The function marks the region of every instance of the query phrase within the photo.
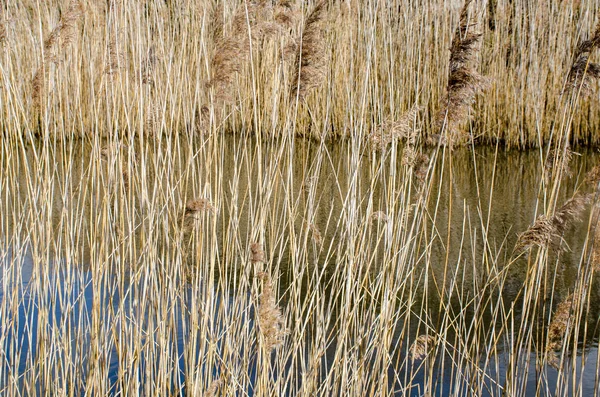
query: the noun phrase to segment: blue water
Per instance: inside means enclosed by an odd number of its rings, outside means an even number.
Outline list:
[[[73,334],[89,328],[92,321],[91,310],[96,293],[103,310],[124,310],[143,327],[147,326],[147,318],[139,318],[139,311],[134,310],[131,290],[141,288],[142,280],[127,286],[125,296],[121,296],[118,288],[94,290],[91,273],[82,269],[71,269],[70,277],[63,271],[48,272],[46,281],[53,286],[47,296],[39,296],[32,288],[33,261],[29,253],[22,256],[21,273],[13,280],[2,279],[0,294],[2,300],[18,299],[18,318],[11,320],[17,322],[19,326],[3,325],[4,373],[27,379],[29,369],[37,362],[38,335],[42,326],[50,333],[55,329],[63,329],[66,321]],[[503,350],[490,359],[485,369],[485,388],[476,390],[469,388],[470,380],[475,384],[481,384],[473,374],[456,374],[456,366],[448,354],[434,363],[433,379],[427,378],[425,368],[429,363],[421,360],[405,361],[406,347],[400,347],[394,352],[396,359],[392,362],[403,363],[398,368],[391,364],[388,368],[389,386],[395,390],[395,395],[421,396],[427,383],[433,384],[433,395],[440,396],[456,395],[461,396],[479,395],[486,396],[502,396],[505,392],[509,354]],[[527,383],[511,387],[521,396],[553,395],[556,390],[562,395],[579,394],[585,396],[597,395],[599,387],[597,370],[598,354],[597,344],[593,344],[578,352],[575,362],[568,358],[563,362],[567,369],[574,364],[577,374],[562,379],[563,387],[558,389],[559,372],[551,366],[536,368],[536,354],[524,351],[518,358],[524,362],[529,357]],[[172,387],[174,393],[185,394],[185,378],[188,371],[183,355],[184,347],[191,335],[186,311],[179,303],[174,305],[172,315],[177,319],[176,334],[169,344],[170,356],[174,357]],[[119,357],[114,345],[108,354],[108,376],[113,396],[119,394]],[[332,342],[322,360],[321,381],[327,376],[327,369],[333,361],[336,341]],[[255,361],[248,370],[248,377],[252,386],[257,377]],[[40,325],[40,308],[51,308],[46,315],[48,321]],[[211,372],[214,380],[219,377],[219,369],[200,367],[200,371]],[[249,310],[240,320],[249,323],[252,328],[253,310]],[[213,319],[212,325],[217,333],[223,331],[223,326],[218,319]],[[16,372],[5,363],[16,362],[16,351],[20,353]],[[141,354],[139,365],[142,369],[151,364]],[[73,346],[72,350],[86,352],[85,346]],[[50,269],[61,269],[61,263],[51,263]],[[89,343],[90,335],[83,334],[83,344]],[[10,252],[1,267],[12,260]],[[216,296],[216,304],[221,305],[222,296]],[[245,393],[251,397],[254,393],[252,387]],[[84,395],[83,387],[74,394]],[[297,385],[301,384],[301,374],[297,374],[298,380]],[[402,384],[411,384],[410,388],[404,388]],[[85,373],[86,361],[81,363]],[[456,378],[462,379],[457,387]],[[61,376],[60,371],[56,371],[56,376]],[[140,383],[145,382],[140,374]],[[118,323],[114,330],[120,330]],[[189,296],[182,300],[189,301]]]

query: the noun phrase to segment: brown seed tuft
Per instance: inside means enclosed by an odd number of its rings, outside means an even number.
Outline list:
[[[67,10],[61,18],[57,26],[53,29],[44,42],[44,55],[41,66],[37,69],[32,82],[32,97],[35,108],[39,108],[46,91],[48,69],[48,65],[58,61],[58,50],[65,51],[68,46],[73,42],[76,36],[76,30],[77,24],[83,15],[84,10],[80,1],[76,0],[71,2]]]
[[[149,49],[147,54],[143,61],[141,71],[142,84],[146,84],[150,86],[154,86],[154,74],[155,66],[157,62],[158,58],[155,50],[152,45]]]
[[[585,181],[589,184],[594,185],[598,184],[599,181],[600,183],[600,165],[596,165],[586,174]]]
[[[544,164],[544,176],[548,182],[551,178],[553,173],[559,172],[566,176],[572,176],[571,172],[570,165],[574,152],[567,148],[562,156],[563,150],[554,148],[550,150]]]
[[[549,356],[549,364],[555,367],[560,367],[560,362],[554,352],[560,350],[573,316],[573,309],[578,303],[577,297],[573,294],[571,294],[564,299],[557,307],[553,315],[548,328],[548,333],[546,347],[546,351]]]
[[[298,98],[303,101],[312,90],[322,83],[326,76],[327,57],[325,43],[324,30],[323,23],[325,14],[326,4],[325,0],[320,0],[307,17],[297,48],[291,94],[292,99]]]
[[[265,263],[265,253],[263,249],[261,244],[255,242],[250,244],[250,260],[253,264],[258,263]]]
[[[201,134],[206,134],[210,132],[210,110],[207,105],[203,105],[201,108],[196,110],[195,115],[195,132]]]
[[[214,213],[215,209],[209,200],[205,198],[201,198],[199,199],[191,200],[187,202],[185,209],[185,216],[195,218],[201,213],[208,212]]]
[[[321,233],[316,225],[312,223],[309,223],[308,226],[309,230],[310,230],[313,242],[318,246],[321,247],[323,243],[323,241]]]
[[[438,124],[443,138],[437,141],[452,148],[457,145],[462,145],[468,141],[469,136],[461,131],[461,124],[469,120],[471,108],[477,94],[487,88],[489,81],[478,73],[476,69],[469,65],[476,63],[477,46],[482,35],[470,29],[477,24],[470,21],[468,8],[472,0],[466,0],[461,10],[460,21],[453,38],[450,52],[450,68],[446,98],[438,117]]]
[[[421,108],[421,107],[415,105],[407,111],[397,120],[388,119],[372,132],[369,137],[371,147],[375,150],[384,150],[390,143],[396,139],[405,139],[408,146],[414,146],[416,142],[416,138],[419,132],[419,129],[415,127],[416,117]]]
[[[3,14],[1,10],[0,12],[0,48],[4,47],[5,44],[7,40],[7,36],[6,22],[3,18]]]
[[[593,244],[592,248],[591,265],[592,269],[595,273],[600,271],[600,229],[597,225],[594,229]]]
[[[116,74],[121,69],[124,62],[124,58],[123,54],[118,45],[119,41],[119,36],[118,32],[113,32],[109,34],[108,43],[108,58],[106,62],[105,70],[105,74],[111,75],[112,74]]]
[[[214,88],[215,98],[220,104],[233,102],[235,93],[234,86],[236,76],[242,72],[248,60],[252,43],[253,47],[257,45],[265,35],[271,33],[272,27],[268,19],[272,12],[272,7],[266,1],[255,2],[245,1],[238,8],[233,18],[232,28],[228,35],[224,35],[217,41],[214,55],[211,62],[212,78],[206,85],[210,88]]]
[[[372,213],[370,217],[371,221],[374,222],[383,222],[385,223],[389,221],[389,217],[382,211],[377,211],[373,213]]]
[[[410,347],[409,352],[410,357],[414,360],[419,360],[424,358],[428,356],[431,350],[435,345],[437,341],[436,337],[432,335],[419,335],[414,341]]]
[[[515,249],[517,252],[534,246],[543,247],[550,247],[556,249],[560,249],[563,239],[563,235],[568,225],[573,222],[578,220],[581,213],[591,198],[591,194],[579,194],[571,198],[550,217],[544,215],[540,215],[533,224],[524,232],[519,235]]]
[[[588,95],[591,91],[591,86],[594,81],[600,79],[600,66],[590,61],[590,57],[593,51],[600,46],[600,23],[598,23],[591,39],[580,41],[576,48],[574,56],[574,60],[567,76],[567,81],[565,87],[565,93],[571,93],[580,94],[584,96]]]
[[[419,153],[416,157],[413,164],[414,174],[419,182],[422,183],[426,179],[429,168],[430,157],[425,154]]]
[[[276,297],[273,289],[270,274],[263,272],[257,274],[257,277],[263,281],[262,292],[260,296],[258,311],[258,321],[261,338],[258,339],[267,352],[271,352],[273,349],[282,345],[284,337],[288,332],[285,325],[285,319],[276,301]]]
[[[220,378],[211,382],[204,395],[207,397],[216,397],[219,389],[223,383],[221,378]]]

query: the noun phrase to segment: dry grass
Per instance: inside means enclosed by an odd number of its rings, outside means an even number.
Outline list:
[[[562,396],[584,393],[570,388],[593,365],[578,357],[597,341],[596,283],[598,256],[597,210],[580,223],[589,205],[597,207],[598,170],[590,166],[594,154],[570,155],[575,142],[597,143],[600,118],[597,95],[565,95],[564,86],[595,93],[594,62],[597,33],[577,47],[582,32],[597,31],[598,12],[591,2],[526,2],[522,0],[479,2],[250,1],[42,2],[3,2],[0,24],[0,242],[1,395],[210,395],[387,396],[405,394],[437,395],[448,389],[464,395],[525,395],[532,383],[538,393]],[[508,147],[542,146],[526,164],[496,148],[457,147],[466,142],[502,142]],[[531,362],[550,363],[561,356],[558,372],[531,371]],[[552,311],[547,304],[574,291]],[[583,168],[593,168],[583,184]],[[546,380],[557,373],[556,387]]]
[[[546,248],[550,247],[556,249],[560,249],[564,240],[563,236],[568,226],[579,220],[580,215],[586,207],[592,196],[589,194],[577,194],[562,205],[552,216],[540,215],[530,227],[524,232],[519,235],[516,249],[520,250],[536,246]]]
[[[11,120],[10,134],[90,137],[96,134],[143,134],[150,104],[159,109],[157,135],[248,130],[260,135],[282,135],[282,129],[297,135],[321,138],[360,136],[368,141],[373,130],[419,103],[421,141],[458,145],[473,138],[477,142],[500,142],[521,148],[559,142],[565,133],[553,131],[555,116],[563,105],[565,89],[581,88],[588,93],[596,88],[595,69],[597,17],[586,2],[530,6],[524,2],[495,1],[487,7],[471,2],[459,6],[456,2],[418,4],[397,0],[384,7],[366,8],[354,1],[338,4],[291,1],[243,1],[225,4],[203,1],[197,4],[179,1],[164,4],[154,1],[148,6],[118,2],[83,3],[45,2],[43,8],[30,0],[3,8],[0,39],[5,56],[1,66],[11,89],[5,92],[0,111],[4,119]],[[600,126],[597,97],[581,96],[580,111],[572,111],[568,137],[571,142],[597,143],[596,129]],[[292,106],[298,96],[307,111],[295,112]],[[583,40],[581,32],[592,32],[590,40]],[[201,114],[203,119],[200,128],[196,128]],[[417,25],[436,29],[416,29]]]
[[[260,295],[258,309],[258,319],[260,335],[259,340],[262,347],[268,353],[283,344],[285,336],[288,332],[285,325],[285,319],[277,303],[277,300],[269,274],[263,272],[257,274],[257,277],[262,280],[262,291]]]
[[[325,35],[323,23],[326,9],[326,1],[320,0],[314,6],[312,10],[307,17],[299,40],[296,45],[297,49],[294,68],[294,74],[291,81],[292,85],[292,89],[291,94],[292,98],[298,98],[303,101],[309,93],[315,88],[324,82],[326,76],[327,58]]]
[[[459,24],[455,31],[450,50],[449,72],[446,93],[446,98],[441,107],[441,111],[438,117],[438,124],[444,144],[452,147],[463,144],[472,139],[462,131],[462,127],[471,117],[471,108],[475,101],[476,95],[484,89],[488,84],[486,79],[480,75],[476,68],[477,50],[482,33],[473,30],[477,24],[469,12],[469,6],[473,0],[466,0],[461,10]]]

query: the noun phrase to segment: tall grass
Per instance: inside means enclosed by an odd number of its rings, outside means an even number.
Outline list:
[[[126,5],[121,2],[13,2],[2,7],[2,52],[3,98],[1,104],[4,134],[65,136],[126,135],[142,134],[151,119],[158,134],[174,134],[246,129],[262,135],[298,134],[325,137],[365,136],[384,120],[397,118],[416,103],[422,107],[419,113],[426,135],[439,134],[439,117],[446,105],[446,86],[455,82],[457,58],[449,59],[449,51],[462,34],[464,41],[477,47],[475,69],[469,68],[469,76],[484,75],[489,87],[477,96],[466,128],[478,142],[500,142],[519,147],[538,146],[552,139],[552,130],[565,86],[574,82],[567,78],[575,57],[583,68],[596,57],[594,46],[577,48],[577,43],[589,37],[594,44],[594,27],[598,19],[594,1],[550,2],[494,1],[470,4],[464,19],[469,29],[460,29],[461,2],[420,2],[394,1],[383,4],[352,2],[312,4],[292,1],[223,3],[179,1],[155,1]],[[596,144],[598,98],[591,95],[582,100],[572,122],[571,141]]]
[[[592,154],[574,156],[573,142],[592,142],[598,123],[594,55],[598,38],[594,2],[389,2],[123,2],[13,2],[3,5],[0,17],[0,113],[3,138],[0,142],[0,352],[0,395],[374,395],[523,395],[533,389],[540,394],[575,395],[600,391],[581,376],[599,366],[584,359],[597,348],[598,174]],[[533,161],[520,162],[500,151],[500,143],[521,147],[537,146]],[[494,142],[492,149],[475,149],[476,142]]]
[[[2,394],[103,395],[111,394],[252,395],[356,395],[433,394],[455,389],[457,394],[523,395],[536,382],[544,393],[575,394],[583,373],[595,372],[595,363],[575,364],[597,341],[596,233],[597,211],[588,211],[594,187],[565,179],[556,197],[559,209],[547,216],[556,230],[539,244],[522,245],[517,232],[533,233],[529,225],[544,208],[543,162],[532,153],[526,163],[494,151],[431,149],[426,173],[394,159],[401,153],[395,142],[386,150],[356,156],[350,143],[332,146],[299,141],[212,137],[199,139],[162,139],[160,149],[152,142],[115,146],[100,138],[93,144],[73,139],[52,145],[21,146],[20,142],[5,140],[2,145],[2,290]],[[581,173],[591,166],[573,159],[574,172]],[[506,216],[518,210],[524,215],[506,226]],[[514,169],[526,167],[529,174],[515,180]]]

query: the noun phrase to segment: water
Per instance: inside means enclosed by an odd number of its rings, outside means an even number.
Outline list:
[[[408,195],[397,194],[404,182],[393,159],[367,153],[356,156],[348,144],[327,145],[298,141],[290,154],[281,156],[277,144],[225,137],[221,146],[206,142],[175,142],[171,153],[148,157],[157,148],[148,148],[135,176],[124,182],[116,161],[95,159],[98,149],[84,145],[53,149],[54,163],[36,163],[33,147],[7,164],[2,205],[3,219],[1,299],[3,363],[1,380],[3,388],[16,385],[40,393],[48,392],[37,373],[59,380],[77,394],[118,394],[128,389],[144,394],[161,385],[173,393],[199,393],[212,380],[234,371],[245,383],[244,394],[255,395],[260,388],[261,358],[256,352],[256,283],[243,267],[245,247],[257,238],[256,224],[264,223],[269,261],[279,275],[279,305],[309,302],[317,292],[323,302],[322,313],[289,315],[308,324],[302,340],[326,339],[313,380],[325,384],[342,345],[349,344],[365,373],[376,380],[382,369],[377,348],[368,343],[380,337],[375,326],[384,310],[380,288],[373,296],[345,286],[335,264],[350,260],[368,264],[355,271],[368,292],[382,274],[378,264],[390,259],[383,242],[391,228],[386,222],[355,223],[369,232],[351,234],[343,225],[355,217],[367,218],[376,211],[396,212],[402,197],[417,197],[417,188]],[[431,220],[433,243],[414,246],[431,256],[414,258],[410,275],[420,282],[399,291],[396,303],[400,311],[407,296],[422,304],[396,324],[385,368],[387,388],[396,395],[502,395],[510,390],[526,395],[598,395],[598,326],[600,291],[595,280],[590,285],[590,300],[575,352],[567,351],[562,372],[538,361],[543,348],[515,349],[510,334],[500,337],[491,352],[484,351],[502,324],[494,310],[514,310],[518,321],[524,298],[522,291],[529,270],[526,256],[508,268],[501,289],[486,288],[487,266],[508,261],[518,234],[533,222],[540,201],[542,164],[538,153],[496,152],[488,148],[454,151],[452,178],[437,175],[430,183],[439,200],[429,200],[426,213]],[[557,301],[566,297],[580,278],[587,228],[584,220],[571,226],[565,236],[566,251],[550,256],[543,292]],[[423,312],[427,324],[445,324],[445,341],[483,340],[475,364],[451,343],[438,343],[437,359],[407,360],[408,341],[423,333]],[[206,222],[193,237],[176,234],[178,214],[186,201],[199,195],[221,203],[212,222]],[[563,202],[583,186],[583,175],[599,160],[597,153],[585,152],[574,160],[558,201]],[[297,392],[310,382],[291,354],[271,366],[273,379],[287,379]],[[356,293],[352,298],[364,318],[345,321],[344,300],[336,291]],[[542,302],[539,322],[526,322],[535,336],[543,331],[554,302]],[[121,224],[131,233],[122,241],[103,241],[107,227]],[[142,186],[147,198],[109,187],[115,184]],[[368,248],[367,252],[338,252],[344,239]],[[506,384],[514,367],[527,372],[522,385]],[[489,296],[483,309],[464,302],[483,293]],[[337,336],[346,321],[353,321],[350,333],[341,339]],[[296,347],[303,357],[310,357],[317,346]],[[93,355],[102,355],[101,368],[88,365]],[[230,362],[234,356],[241,360],[230,368],[207,363]],[[106,200],[124,193],[120,209]],[[474,317],[485,323],[471,332],[468,325]],[[192,388],[190,379],[200,376],[205,386]],[[331,317],[321,325],[311,324],[322,314]],[[131,149],[122,149],[123,159],[131,160]],[[259,210],[268,204],[267,219]],[[297,214],[297,220],[279,215]],[[44,367],[44,361],[61,364]],[[236,240],[237,249],[226,242]],[[445,262],[453,264],[447,274]]]

